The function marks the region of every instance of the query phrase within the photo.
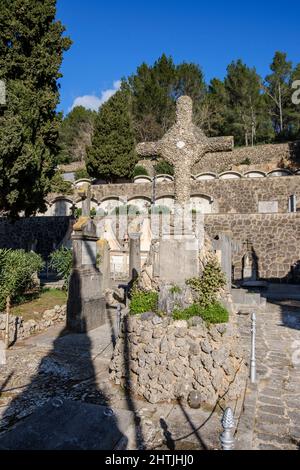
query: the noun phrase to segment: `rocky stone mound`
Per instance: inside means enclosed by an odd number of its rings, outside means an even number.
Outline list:
[[[247,372],[241,340],[232,314],[229,324],[220,324],[207,326],[199,316],[188,321],[175,321],[169,317],[161,318],[152,313],[148,313],[140,316],[125,316],[122,323],[121,332],[119,336],[111,363],[111,377],[115,383],[131,389],[133,393],[137,394],[152,403],[156,403],[165,401],[169,402],[178,398],[187,399],[191,391],[196,390],[200,393],[202,403],[213,407],[218,400],[226,395],[226,399],[233,400],[237,398],[243,393]]]

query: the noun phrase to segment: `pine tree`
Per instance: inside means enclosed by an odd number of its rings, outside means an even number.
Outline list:
[[[59,100],[59,93],[57,81],[61,76],[59,71],[62,61],[63,54],[71,45],[70,39],[64,36],[64,28],[60,22],[56,20],[56,0],[0,0],[0,79],[6,83],[7,99],[6,107],[0,108],[0,207],[9,217],[17,217],[21,211],[27,216],[46,209],[44,198],[50,188],[50,181],[53,175],[58,151],[57,142],[59,123],[59,117],[55,111]]]
[[[270,129],[264,97],[261,93],[261,80],[256,72],[255,68],[249,68],[240,60],[230,63],[227,69],[227,75],[225,79],[225,88],[227,96],[227,107],[225,129],[226,133],[231,133],[235,136],[237,144],[244,145],[253,145],[259,141],[264,141],[271,138]],[[264,128],[264,132],[260,131]],[[265,131],[269,128],[269,132]]]
[[[287,61],[287,54],[282,52],[277,51],[270,67],[272,73],[266,77],[266,81],[263,87],[264,90],[267,95],[274,128],[276,136],[285,138],[289,133],[288,126],[288,117],[287,110],[290,106],[291,98],[291,87],[290,87],[292,68],[292,62]]]
[[[125,83],[123,83],[121,89],[101,107],[96,118],[94,133],[91,146],[87,150],[86,165],[88,173],[93,177],[99,178],[103,178],[110,182],[113,182],[120,178],[128,178],[132,177],[137,158],[135,151],[135,141],[130,106],[130,93]]]

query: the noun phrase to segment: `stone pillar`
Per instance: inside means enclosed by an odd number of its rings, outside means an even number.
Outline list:
[[[82,216],[90,217],[91,206],[91,202],[90,197],[85,197],[82,202]]]
[[[108,242],[104,239],[101,239],[97,241],[97,266],[103,277],[102,282],[102,286],[104,293],[106,289],[110,289],[111,287],[111,277],[110,254],[110,250]]]
[[[131,233],[130,237],[129,258],[129,275],[130,279],[135,280],[139,275],[141,271],[141,255],[140,242],[141,234],[139,233]]]
[[[70,280],[67,310],[67,326],[69,330],[79,333],[85,333],[100,326],[106,322],[106,304],[103,287],[103,276],[97,267],[97,240],[96,227],[91,219],[82,216],[74,227],[74,231],[72,236],[73,252],[73,268]]]
[[[225,274],[227,283],[227,287],[229,291],[231,291],[232,279],[232,239],[230,233],[220,233],[216,238],[213,244],[222,269]]]

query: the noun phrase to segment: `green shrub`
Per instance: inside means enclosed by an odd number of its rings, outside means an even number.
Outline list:
[[[69,281],[72,269],[73,257],[72,249],[68,249],[63,247],[61,249],[57,250],[50,255],[50,268],[54,270],[64,281],[64,286],[67,291],[69,285]]]
[[[76,208],[74,212],[75,218],[79,219],[82,215],[82,209],[80,208]],[[93,208],[90,211],[90,217],[96,217],[94,216],[99,215],[96,210],[97,209]]]
[[[163,159],[154,166],[154,170],[156,175],[163,174],[174,176],[174,166],[164,160]]]
[[[189,307],[183,310],[175,309],[173,312],[173,319],[178,320],[187,320],[190,318],[197,316],[201,316],[202,309],[201,308],[199,304],[194,304]]]
[[[135,177],[140,176],[149,176],[149,174],[146,168],[141,165],[137,165],[134,170],[133,176]]]
[[[192,278],[185,283],[192,289],[196,302],[202,307],[207,307],[216,302],[217,296],[220,289],[226,285],[226,280],[225,275],[216,259],[206,264],[203,274],[202,278]]]
[[[86,169],[87,168],[83,168],[78,170],[75,172],[75,179],[76,181],[82,179],[90,179],[90,177]]]
[[[246,158],[239,164],[244,165],[250,165],[251,163],[251,159],[250,161],[249,157]]]
[[[152,291],[148,292],[137,289],[133,289],[131,296],[130,311],[131,315],[141,314],[150,311],[156,311],[158,302],[158,294],[156,291]]]
[[[173,285],[170,289],[170,293],[173,294],[179,294],[183,291],[182,290],[179,286],[175,285]]]
[[[97,212],[95,208],[92,208],[90,212],[90,217],[95,217],[97,214]]]
[[[227,323],[229,320],[229,314],[228,312],[219,302],[215,302],[206,308],[202,310],[201,316],[204,321],[211,324],[223,323]]]
[[[51,181],[51,192],[61,194],[69,195],[73,193],[73,187],[71,182],[67,181],[64,180],[61,172],[57,171],[54,175]]]
[[[34,277],[36,273],[40,272],[44,265],[41,256],[33,252],[26,252],[22,250],[0,249],[0,311],[2,311],[5,307],[7,297],[10,297],[10,302],[15,302],[18,297],[22,297],[25,292],[33,288],[35,284]]]
[[[193,317],[198,316],[202,318],[206,322],[209,324],[227,323],[229,320],[229,313],[219,302],[215,302],[207,307],[203,307],[198,304],[194,304],[186,309],[184,310],[174,310],[173,315],[173,319],[178,320],[187,320]]]

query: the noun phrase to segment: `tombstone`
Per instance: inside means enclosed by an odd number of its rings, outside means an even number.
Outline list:
[[[129,275],[131,280],[135,281],[138,277],[141,271],[141,233],[131,233],[130,235],[129,258]]]
[[[243,259],[242,286],[247,287],[266,287],[267,283],[258,279],[259,275],[258,274],[258,259],[254,249],[252,245],[247,241],[247,251],[244,256]]]
[[[106,304],[103,286],[103,275],[97,267],[97,241],[96,226],[92,220],[82,216],[74,226],[74,231],[72,236],[73,252],[73,268],[70,280],[67,310],[67,327],[72,331],[79,333],[84,333],[100,326],[106,323]]]
[[[101,239],[99,240],[98,240],[96,245],[97,249],[97,266],[103,277],[102,278],[102,287],[104,292],[108,289],[112,288],[111,287],[111,283],[110,262],[110,249],[107,240]]]
[[[231,234],[221,233],[215,238],[213,242],[213,246],[216,251],[216,254],[219,261],[222,269],[225,274],[227,283],[227,287],[229,291],[231,291],[232,283],[232,241]]]

